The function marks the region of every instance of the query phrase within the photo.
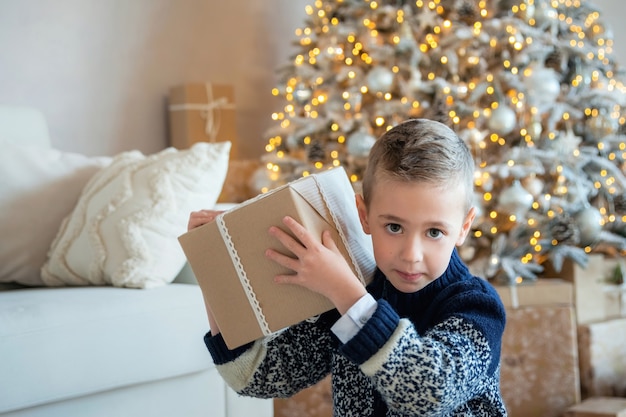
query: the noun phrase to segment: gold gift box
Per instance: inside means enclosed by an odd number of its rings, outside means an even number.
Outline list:
[[[565,261],[561,270],[557,273],[548,263],[542,276],[546,278],[556,277],[571,282],[574,286],[574,302],[578,324],[584,324],[614,318],[626,316],[625,287],[606,283],[607,277],[611,276],[618,265],[619,259],[605,256],[600,254],[591,254],[588,259],[588,263],[584,268],[569,259]]]
[[[190,83],[173,87],[169,90],[169,121],[170,145],[179,149],[185,149],[198,142],[214,142],[231,141],[231,146],[230,160],[238,158],[235,100],[234,87],[228,84],[198,83]]]
[[[573,291],[572,284],[561,280],[552,279],[514,286],[495,286],[506,308],[507,322],[504,333],[501,356],[501,387],[502,395],[510,417],[560,417],[566,409],[580,401],[580,391],[577,342],[577,332],[573,302]]]
[[[579,326],[578,330],[580,361],[581,385],[582,394],[584,398],[592,396],[617,396],[626,397],[626,318],[619,318]]]
[[[600,397],[594,397],[586,400],[581,403],[574,406],[567,410],[563,417],[626,417],[626,398]]]

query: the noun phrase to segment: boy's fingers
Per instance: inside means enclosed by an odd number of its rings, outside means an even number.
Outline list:
[[[325,230],[322,235],[322,241],[324,246],[334,252],[338,252],[339,251],[331,234],[329,231]]]
[[[306,246],[298,240],[294,238],[286,232],[280,228],[275,226],[271,226],[269,230],[270,235],[271,235],[278,239],[281,244],[299,258],[302,254],[302,251],[306,249]],[[298,237],[299,235],[297,228],[298,224],[294,222],[295,227],[293,228],[288,226],[292,233]]]
[[[298,260],[282,254],[278,252],[271,249],[267,249],[265,253],[268,258],[282,266],[295,272],[298,264]]]
[[[309,232],[303,226],[290,216],[286,216],[283,220],[283,222],[294,234],[305,248],[309,248],[315,243],[312,238]]]

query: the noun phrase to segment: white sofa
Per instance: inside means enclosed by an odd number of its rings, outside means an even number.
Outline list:
[[[147,289],[129,288],[104,284],[59,286],[53,285],[28,286],[10,281],[11,267],[23,257],[11,245],[30,245],[22,252],[27,259],[51,241],[58,231],[45,231],[36,219],[17,233],[13,224],[24,220],[19,214],[9,217],[10,205],[16,196],[5,190],[15,190],[5,172],[0,181],[0,272],[4,282],[0,282],[0,417],[73,416],[87,417],[104,416],[151,416],[269,417],[273,414],[271,401],[240,397],[227,387],[217,372],[203,342],[203,335],[208,329],[202,294],[189,268],[185,267],[173,282]],[[31,108],[0,107],[0,144],[10,142],[49,149],[50,144],[46,123],[41,113]],[[52,216],[68,215],[54,210],[51,202],[37,207],[43,223]],[[68,196],[58,194],[49,198],[74,202],[76,197],[67,185]],[[39,274],[41,259],[26,266]],[[32,214],[33,208],[28,206],[30,196],[24,196],[24,211]],[[99,164],[108,164],[110,159],[104,158]]]

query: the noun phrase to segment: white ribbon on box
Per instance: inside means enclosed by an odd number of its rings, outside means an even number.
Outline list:
[[[626,317],[626,284],[605,284],[604,287],[604,291],[609,298],[617,304],[617,317]]]
[[[342,170],[345,175],[346,181],[337,181],[336,177],[328,175],[324,172],[299,179],[242,203],[238,207],[254,203],[261,198],[265,198],[286,187],[293,187],[326,220],[325,212],[329,214],[348,254],[358,278],[365,285],[374,272],[376,267],[372,252],[371,241],[360,228],[358,221],[346,221],[346,219],[359,219],[354,200],[354,192],[343,168],[339,167],[332,170]],[[236,207],[218,215],[215,220],[218,229],[224,242],[240,282],[254,313],[262,333],[266,336],[273,334],[271,330],[230,235],[223,216]],[[314,180],[315,187],[311,187],[309,182],[305,182],[306,178]]]
[[[513,284],[506,287],[508,288],[510,292],[511,302],[511,306],[514,310],[515,309],[519,308],[519,299],[517,289],[517,285]]]
[[[196,110],[201,112],[201,117],[206,120],[205,125],[205,132],[210,142],[215,142],[215,140],[219,131],[221,122],[221,114],[216,110],[225,109],[235,109],[235,104],[229,102],[227,97],[221,97],[215,101],[213,94],[212,83],[205,83],[207,99],[207,103],[190,103],[174,104],[169,106],[169,111],[177,111]]]

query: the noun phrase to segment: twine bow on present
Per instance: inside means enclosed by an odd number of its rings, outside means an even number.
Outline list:
[[[227,97],[221,97],[216,100],[213,96],[213,89],[211,83],[205,83],[207,103],[192,103],[174,104],[169,106],[169,111],[175,111],[196,110],[201,112],[201,116],[205,121],[205,132],[210,142],[215,142],[218,133],[220,128],[221,120],[221,113],[217,110],[228,109],[234,109],[235,105],[229,102]]]

